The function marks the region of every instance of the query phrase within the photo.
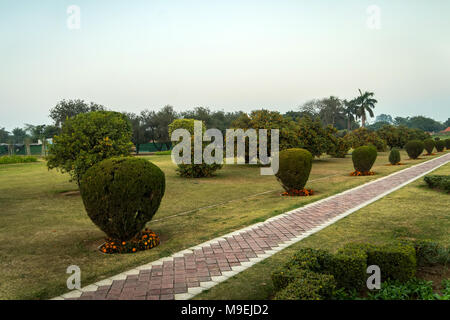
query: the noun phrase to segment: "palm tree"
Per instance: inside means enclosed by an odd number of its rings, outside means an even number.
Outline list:
[[[357,116],[361,118],[362,120],[362,127],[365,127],[366,117],[366,111],[369,113],[370,117],[374,117],[374,114],[372,109],[375,108],[375,104],[378,102],[377,100],[372,98],[374,94],[375,93],[366,91],[367,92],[362,93],[361,89],[358,89],[360,94],[360,96],[356,98],[356,104]]]
[[[351,125],[354,120],[355,120],[356,112],[356,99],[351,100],[349,101],[345,99],[343,100],[344,108],[344,113],[347,118],[347,130],[350,131],[351,131]]]

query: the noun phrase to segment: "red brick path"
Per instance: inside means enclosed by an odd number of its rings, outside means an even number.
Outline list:
[[[81,289],[73,291],[55,299],[145,299],[149,300],[168,299],[188,299],[243,270],[288,246],[340,219],[366,205],[410,182],[432,170],[450,161],[450,153],[426,162],[425,162],[344,192],[270,219],[266,221],[232,233],[163,259],[140,267]]]

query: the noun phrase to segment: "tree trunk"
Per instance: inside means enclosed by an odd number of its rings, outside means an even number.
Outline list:
[[[136,144],[136,154],[139,154],[140,148],[140,144]]]
[[[365,127],[366,116],[365,113],[366,112],[362,113],[362,118],[361,116],[362,120],[362,127]]]
[[[351,120],[349,116],[348,118],[347,125],[348,123],[347,128],[348,132],[352,131],[351,130]]]

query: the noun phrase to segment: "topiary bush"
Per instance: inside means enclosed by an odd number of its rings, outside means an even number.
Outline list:
[[[274,298],[276,300],[315,300],[330,299],[334,294],[336,286],[336,283],[332,275],[316,273],[309,270],[299,269],[297,272],[297,277],[284,288],[277,293]]]
[[[426,150],[429,155],[432,154],[433,150],[435,146],[435,142],[434,140],[430,138],[431,139],[427,139],[423,141],[425,150]]]
[[[284,189],[288,192],[292,190],[300,190],[304,188],[309,177],[312,165],[313,156],[310,152],[304,149],[294,148],[290,149],[282,150],[279,154],[279,169],[276,175],[277,179],[282,185]]]
[[[406,151],[408,155],[411,159],[417,159],[422,153],[425,147],[423,142],[419,140],[410,140],[405,146]]]
[[[389,155],[389,162],[393,165],[399,164],[401,159],[399,150],[396,148],[392,148]]]
[[[139,233],[152,218],[158,209],[165,190],[165,176],[161,169],[152,163],[142,158],[133,158],[124,157],[107,159],[89,168],[83,176],[80,186],[80,190],[84,205],[88,215],[95,224],[110,237],[122,241],[129,240]]]
[[[438,140],[435,145],[438,152],[443,152],[445,148],[445,142],[442,140]]]
[[[368,146],[363,146],[355,149],[352,153],[352,159],[355,170],[361,172],[369,172],[372,167],[377,157],[377,151],[374,147]]]
[[[367,276],[366,272],[367,266],[367,255],[365,251],[360,248],[349,248],[339,251],[338,253],[331,256],[332,258],[327,265],[325,272],[333,275],[337,283],[338,287],[347,289],[348,290],[355,290],[359,291],[365,283]]]
[[[446,149],[449,150],[450,148],[450,138],[449,138],[445,140]]]

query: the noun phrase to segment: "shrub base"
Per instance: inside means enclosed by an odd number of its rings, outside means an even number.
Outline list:
[[[147,250],[157,246],[160,242],[159,236],[149,229],[145,229],[129,241],[124,241],[116,240],[111,238],[107,238],[105,243],[100,246],[99,250],[103,253],[109,254],[122,253],[133,253],[139,251]]]
[[[304,189],[306,188],[298,190],[296,189],[292,189],[288,191],[283,192],[281,195],[284,196],[310,196],[314,195],[314,190],[312,189]]]
[[[350,173],[350,176],[368,176],[375,175],[375,172],[371,171],[359,172],[361,171],[354,171]]]

